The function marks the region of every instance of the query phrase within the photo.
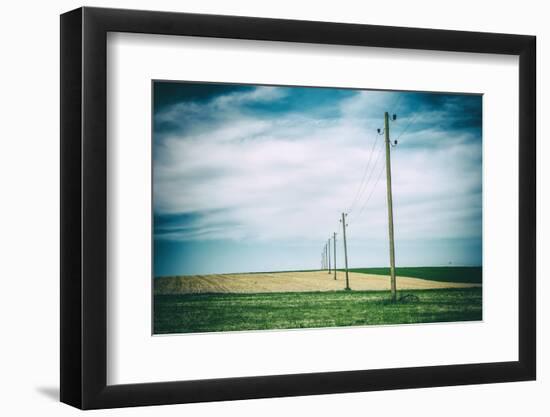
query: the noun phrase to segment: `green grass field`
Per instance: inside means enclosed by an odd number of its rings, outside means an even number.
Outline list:
[[[443,282],[482,283],[482,267],[396,267],[396,275],[417,278]],[[349,271],[368,274],[385,275],[389,275],[389,267],[380,268],[351,268]]]
[[[311,328],[327,327],[462,321],[474,321],[482,319],[482,288],[464,289],[413,290],[400,292],[400,297],[406,294],[415,295],[419,299],[409,302],[389,303],[389,293],[377,291],[352,291],[290,293],[158,295],[154,296],[154,334],[251,330]]]

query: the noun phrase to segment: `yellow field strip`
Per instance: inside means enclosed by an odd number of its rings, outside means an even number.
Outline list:
[[[292,292],[333,291],[345,289],[345,273],[338,271],[335,281],[333,273],[329,274],[325,271],[306,272],[255,273],[251,274],[221,274],[169,277],[155,278],[154,294],[187,294],[210,293],[249,293]],[[481,284],[440,282],[416,278],[397,276],[397,290],[458,288],[481,287]],[[390,281],[388,276],[349,272],[350,286],[352,290],[386,291],[390,289]]]

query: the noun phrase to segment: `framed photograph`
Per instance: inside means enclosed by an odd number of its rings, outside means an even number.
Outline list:
[[[534,380],[536,375],[535,37],[530,36],[242,17],[92,8],[81,8],[61,15],[61,402],[88,409]]]

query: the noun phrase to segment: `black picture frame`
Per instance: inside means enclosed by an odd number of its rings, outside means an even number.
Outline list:
[[[61,15],[61,309],[61,401],[82,409],[90,409],[291,396],[533,380],[536,376],[536,110],[536,38],[532,36],[273,19],[96,8],[84,7]],[[519,59],[519,243],[519,361],[488,363],[282,375],[119,385],[107,385],[107,258],[107,180],[106,41],[108,32],[121,32],[327,44],[516,55]]]

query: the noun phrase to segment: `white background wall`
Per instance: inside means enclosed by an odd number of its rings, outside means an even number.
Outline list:
[[[6,2],[2,7],[1,34],[0,138],[0,186],[2,197],[0,219],[1,265],[0,318],[2,337],[0,345],[0,409],[4,415],[75,415],[78,411],[57,402],[58,391],[59,227],[59,167],[59,14],[82,5],[79,1],[63,0],[55,2]],[[530,0],[495,3],[466,0],[452,2],[398,0],[383,2],[341,0],[334,2],[283,0],[265,2],[250,0],[189,0],[185,2],[159,0],[89,1],[85,5],[207,13],[228,14],[434,28],[533,34],[538,36],[538,162],[539,166],[538,281],[538,337],[539,361],[537,382],[320,396],[100,411],[93,415],[180,415],[208,416],[219,415],[237,416],[315,414],[320,416],[353,415],[461,416],[470,415],[548,415],[550,407],[544,394],[550,391],[550,366],[547,356],[550,334],[546,321],[550,308],[542,296],[550,290],[547,278],[550,268],[543,259],[550,249],[550,221],[541,214],[550,210],[550,190],[542,188],[550,176],[550,165],[543,166],[543,161],[550,156],[550,148],[542,139],[549,130],[542,119],[544,106],[550,91],[543,73],[548,71],[550,28],[545,17],[544,2]]]

